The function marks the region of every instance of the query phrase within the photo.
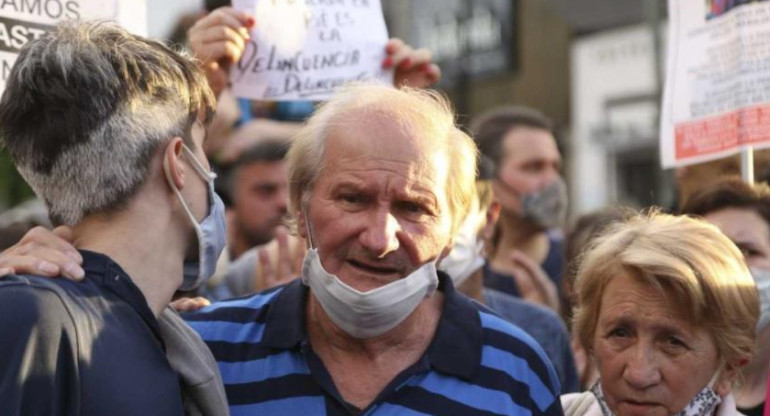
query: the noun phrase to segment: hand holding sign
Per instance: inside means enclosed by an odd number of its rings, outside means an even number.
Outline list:
[[[415,50],[401,40],[396,38],[391,38],[386,45],[386,57],[383,63],[383,68],[395,68],[394,83],[396,87],[408,86],[414,88],[425,88],[435,83],[439,80],[441,75],[440,68],[436,64],[432,62],[432,53],[427,49],[419,49]]]
[[[252,13],[260,23],[251,33],[239,62],[231,69],[231,80],[235,94],[242,97],[261,100],[323,100],[329,97],[336,88],[350,81],[376,79],[392,84],[393,71],[384,67],[387,33],[379,0],[233,0],[234,9]]]
[[[201,62],[213,91],[218,96],[227,85],[229,69],[231,65],[239,60],[244,50],[245,44],[249,39],[249,30],[254,27],[255,23],[254,17],[247,13],[235,10],[230,7],[223,7],[215,10],[199,20],[188,30],[188,37],[191,49],[194,54]]]
[[[255,28],[255,19],[252,13],[230,7],[222,7],[202,18],[188,31],[191,49],[197,58],[201,60],[212,88],[217,95],[227,86],[228,72],[233,64],[241,59],[251,37],[249,31]],[[384,56],[379,48],[373,53],[383,56],[380,70],[395,70],[394,84],[398,87],[405,86],[420,88],[428,87],[438,81],[441,75],[439,67],[432,62],[432,53],[426,49],[414,49],[399,39],[393,38],[384,43]],[[276,24],[266,24],[265,31],[268,37],[280,37],[285,29],[276,29]],[[348,0],[350,4],[370,6],[370,1]],[[318,35],[319,37],[334,38],[342,32],[331,30],[328,35]],[[255,0],[245,0],[240,3],[246,3],[255,10]],[[331,2],[343,6],[346,0]],[[268,2],[279,3],[284,0],[263,0]],[[253,97],[247,92],[239,95]],[[288,38],[298,38],[296,33]],[[321,20],[329,18],[322,15]],[[256,43],[252,50],[256,51]],[[262,74],[263,79],[268,75]]]

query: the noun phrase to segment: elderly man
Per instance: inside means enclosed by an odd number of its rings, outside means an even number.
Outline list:
[[[196,409],[212,414],[227,412],[220,379],[206,346],[183,358],[184,366],[196,366],[192,374],[170,363],[197,341],[181,320],[166,308],[177,288],[193,288],[211,275],[215,262],[225,245],[223,204],[213,191],[213,177],[202,149],[205,128],[215,101],[204,74],[195,64],[157,42],[135,36],[114,25],[99,23],[66,23],[24,47],[10,73],[0,105],[1,140],[25,179],[46,203],[53,223],[70,225],[74,248],[59,247],[64,252],[42,251],[49,262],[35,261],[22,250],[13,250],[21,259],[16,269],[52,273],[62,270],[71,275],[85,274],[82,284],[30,275],[9,276],[0,281],[0,397],[2,415],[179,415],[194,408],[184,393],[212,388],[215,395],[203,398]],[[76,271],[76,261],[82,261],[83,270]]]
[[[557,377],[540,348],[526,334],[456,292],[448,276],[436,272],[436,262],[450,250],[452,237],[469,207],[474,190],[475,150],[471,139],[453,125],[453,115],[439,95],[414,90],[402,91],[380,86],[363,85],[347,88],[322,107],[295,140],[289,154],[290,210],[297,232],[309,242],[310,250],[304,261],[301,280],[248,298],[218,303],[186,317],[218,358],[233,414],[457,414],[560,414]]]

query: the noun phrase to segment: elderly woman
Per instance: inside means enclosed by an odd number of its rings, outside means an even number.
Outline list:
[[[754,282],[739,250],[716,227],[695,219],[652,213],[611,227],[586,253],[579,271],[575,287],[577,299],[573,329],[597,365],[601,378],[589,391],[561,396],[565,415],[714,415],[738,415],[730,390],[738,369],[747,362],[754,348],[754,330],[758,317],[758,297]]]

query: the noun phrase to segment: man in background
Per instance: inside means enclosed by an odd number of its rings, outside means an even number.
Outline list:
[[[234,163],[228,172],[227,187],[230,200],[229,219],[228,226],[230,231],[229,246],[231,260],[235,260],[252,248],[266,244],[275,238],[276,230],[282,223],[287,212],[288,190],[286,165],[284,160],[289,146],[288,141],[268,140],[259,142],[243,153]]]
[[[544,291],[543,285],[560,288],[560,279],[564,270],[563,241],[557,229],[564,221],[567,205],[566,187],[560,173],[561,167],[561,156],[557,146],[551,121],[538,111],[524,107],[506,107],[493,110],[479,117],[471,126],[480,152],[494,163],[495,178],[492,182],[495,198],[501,207],[501,214],[488,251],[488,263],[484,271],[485,286],[558,309],[558,297],[545,297],[544,292],[553,292],[553,288]],[[549,277],[549,281],[538,281],[528,269],[532,270],[531,263],[540,266]]]

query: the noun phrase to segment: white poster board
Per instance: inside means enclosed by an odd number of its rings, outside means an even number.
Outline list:
[[[0,3],[0,95],[5,88],[6,80],[17,57],[20,50],[28,41],[36,39],[52,29],[58,22],[67,19],[78,19],[82,20],[97,19],[114,20],[132,32],[141,35],[146,35],[147,27],[146,0],[5,0]]]
[[[670,21],[666,83],[661,111],[661,161],[664,168],[676,167],[720,158],[737,153],[741,148],[770,146],[770,2],[763,0],[668,0]]]
[[[379,0],[232,0],[233,8],[254,14],[256,23],[240,61],[232,67],[230,77],[233,92],[240,97],[258,100],[277,101],[308,100],[316,101],[328,99],[338,87],[350,81],[375,79],[393,85],[393,71],[382,68],[388,36]]]

